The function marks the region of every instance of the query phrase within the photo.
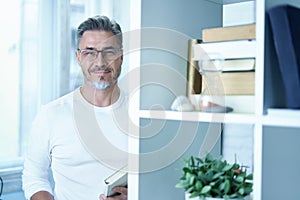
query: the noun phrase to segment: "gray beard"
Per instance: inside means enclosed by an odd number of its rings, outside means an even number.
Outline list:
[[[87,83],[91,86],[97,90],[100,90],[101,91],[111,87],[115,82],[116,84],[116,80],[113,80],[109,82],[99,81],[101,82],[93,82],[89,80],[87,80]]]

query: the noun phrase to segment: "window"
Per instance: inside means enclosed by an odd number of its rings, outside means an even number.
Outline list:
[[[21,190],[21,177],[23,157],[27,144],[31,124],[41,104],[44,104],[60,96],[69,91],[70,77],[70,43],[59,35],[63,33],[66,38],[70,38],[71,32],[69,29],[69,23],[70,15],[73,15],[69,0],[56,0],[52,1],[36,0],[10,0],[0,8],[1,35],[0,39],[1,75],[0,79],[1,111],[0,117],[1,121],[0,132],[0,175],[4,181],[4,194]],[[85,1],[82,1],[80,12],[84,12]],[[70,32],[69,36],[64,33]]]
[[[126,1],[120,0],[112,1],[90,0],[10,0],[0,7],[0,21],[1,25],[0,50],[1,63],[0,92],[1,98],[0,111],[1,109],[0,118],[1,122],[0,131],[0,176],[4,177],[5,193],[15,191],[21,189],[21,182],[22,158],[27,147],[27,142],[32,122],[40,106],[48,102],[61,96],[79,86],[82,82],[81,70],[77,63],[75,56],[76,42],[76,30],[80,22],[88,17],[98,14],[107,15],[117,20],[123,26],[123,32],[129,30],[129,13],[130,4]]]
[[[19,0],[11,0],[4,6],[0,6],[0,17],[1,29],[0,46],[1,66],[0,89],[1,101],[0,108],[1,112],[0,119],[1,123],[0,130],[1,139],[0,140],[0,164],[2,160],[7,160],[13,157],[17,157],[20,151],[19,146],[19,127],[20,101],[19,97],[20,95],[19,86],[20,82],[19,67],[19,62],[20,58],[19,55],[20,45],[19,41],[20,35],[20,4]],[[15,12],[8,12],[12,10]]]
[[[72,90],[78,87],[82,84],[83,78],[80,67],[78,66],[77,61],[75,56],[76,44],[76,34],[77,26],[78,28],[80,22],[86,18],[86,7],[85,2],[87,1],[81,0],[71,0],[70,5],[70,20],[71,38],[70,59],[70,77],[69,90]]]
[[[56,16],[59,14],[55,7],[59,6],[61,11],[69,9],[54,1],[47,1],[40,2],[37,0],[28,0],[23,2],[19,0],[12,0],[7,2],[6,6],[0,8],[1,27],[0,48],[1,63],[2,62],[0,83],[1,105],[0,103],[1,113],[0,117],[1,121],[0,132],[1,136],[0,145],[0,163],[13,160],[22,156],[26,147],[26,143],[31,123],[40,105],[60,96],[74,88],[74,83],[67,78],[63,81],[58,78],[51,78],[61,75],[59,69],[53,69],[55,63],[59,63],[59,57],[55,59],[55,48],[66,44],[55,44],[55,41],[59,42],[58,34],[54,31],[63,29],[51,25],[59,25],[58,20],[64,17]],[[86,1],[81,0],[73,0],[66,6],[70,6],[71,25],[72,29],[67,37],[71,36],[72,40],[72,47],[68,47],[68,58],[72,58],[70,70],[64,78],[69,76],[74,77],[74,74],[78,74],[78,68],[74,54],[75,44],[75,31],[79,21],[85,18],[85,7]],[[62,86],[67,85],[65,90],[56,89],[57,86]],[[45,27],[38,26],[44,21]],[[45,42],[50,41],[49,37],[55,39],[50,42]],[[46,7],[48,11],[42,12]],[[46,64],[49,59],[51,64]],[[49,75],[50,78],[43,78]],[[69,18],[65,13],[65,18]],[[40,37],[42,33],[45,37]],[[46,89],[46,93],[41,91]]]

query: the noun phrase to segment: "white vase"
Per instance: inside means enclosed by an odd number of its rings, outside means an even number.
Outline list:
[[[190,193],[185,193],[185,200],[200,200],[200,197],[196,197],[192,198],[188,197],[190,196]],[[216,198],[210,197],[206,197],[205,200],[225,200],[222,198]],[[246,196],[245,198],[244,196],[244,200],[250,200],[250,196]],[[241,199],[228,199],[231,200],[243,200]]]

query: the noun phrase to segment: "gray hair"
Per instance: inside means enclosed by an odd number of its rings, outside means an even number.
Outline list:
[[[84,34],[85,31],[92,30],[101,30],[111,32],[115,35],[121,48],[123,47],[123,44],[122,31],[120,26],[116,21],[112,20],[105,16],[96,15],[96,16],[89,18],[80,24],[77,30],[77,35],[76,33],[77,39],[77,49],[79,46],[79,44],[83,34]]]

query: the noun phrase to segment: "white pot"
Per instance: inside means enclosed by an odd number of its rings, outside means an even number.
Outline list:
[[[189,198],[190,194],[191,193],[185,193],[185,200],[200,200],[200,197]],[[205,200],[225,200],[222,198],[218,198],[206,197]],[[244,196],[244,200],[250,200],[250,196],[246,196],[245,198]],[[241,199],[228,199],[231,200],[243,200]]]

